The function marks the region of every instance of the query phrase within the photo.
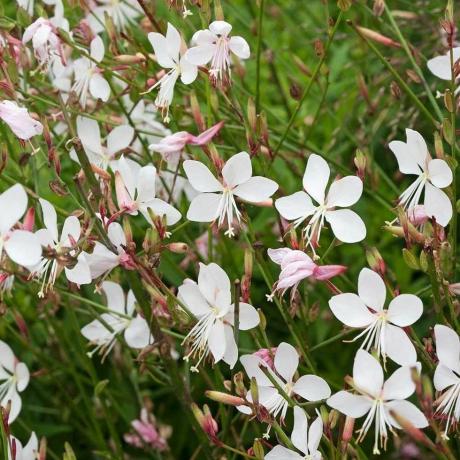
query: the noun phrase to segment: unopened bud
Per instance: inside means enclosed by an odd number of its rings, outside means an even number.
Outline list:
[[[246,394],[246,389],[244,385],[244,376],[242,372],[237,372],[234,376],[233,378],[233,382],[235,386],[235,391],[238,396],[244,397]]]
[[[347,416],[345,420],[345,422],[342,435],[342,441],[346,444],[352,439],[355,421],[355,419],[351,417]]]
[[[257,116],[255,104],[253,99],[249,97],[247,107],[247,112],[248,122],[250,129],[253,133],[256,133],[257,129]]]
[[[240,397],[225,393],[213,390],[209,390],[204,393],[208,398],[214,401],[229,405],[235,406],[244,405],[246,401]]]
[[[258,460],[263,460],[265,457],[264,449],[261,440],[256,438],[254,441],[254,443],[252,449],[252,455]]]
[[[319,39],[316,39],[314,42],[314,46],[315,54],[319,57],[323,56],[324,54],[324,46],[323,42]]]
[[[394,47],[398,48],[402,45],[388,37],[373,30],[360,26],[356,26],[357,31],[366,38],[381,44],[388,47]]]
[[[433,400],[433,391],[432,382],[430,378],[428,376],[424,375],[422,378],[422,389],[424,398],[430,402]]]
[[[357,174],[359,178],[363,181],[364,181],[366,169],[367,161],[366,154],[359,149],[357,149],[355,154],[354,163],[357,169]]]
[[[366,256],[369,267],[374,271],[378,273],[383,276],[386,271],[386,266],[384,260],[379,251],[375,247],[371,247],[366,250]]]
[[[400,88],[398,84],[394,81],[393,80],[390,84],[390,91],[393,97],[398,100],[401,98],[402,93]]]
[[[181,254],[186,253],[188,250],[189,249],[187,244],[183,242],[175,242],[167,245],[167,247],[170,251],[174,253]]]
[[[374,0],[373,10],[373,14],[377,17],[382,15],[384,11],[385,7],[385,5],[384,0]]]
[[[121,55],[115,56],[115,60],[120,63],[123,64],[132,64],[144,62],[146,60],[145,56],[141,53],[137,53],[136,55]]]
[[[293,83],[290,87],[289,90],[291,97],[295,100],[300,100],[300,99],[302,95],[302,91],[300,87],[297,83]]]

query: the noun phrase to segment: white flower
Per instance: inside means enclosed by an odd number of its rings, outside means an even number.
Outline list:
[[[333,408],[352,418],[358,418],[368,414],[360,430],[357,441],[360,442],[366,435],[370,427],[375,420],[374,454],[380,454],[379,447],[385,448],[389,430],[394,433],[394,428],[401,428],[397,421],[390,415],[390,411],[408,420],[414,427],[421,428],[428,426],[428,421],[422,412],[413,404],[405,399],[411,396],[415,390],[415,385],[412,379],[412,371],[410,366],[399,367],[384,383],[383,369],[374,357],[364,350],[358,350],[354,360],[353,373],[353,385],[355,390],[360,393],[359,395],[344,391],[340,391],[328,399],[327,404]],[[419,371],[420,366],[418,362],[416,366]]]
[[[323,422],[319,415],[309,427],[307,416],[302,408],[294,406],[294,424],[291,439],[292,443],[303,455],[280,445],[276,445],[264,458],[266,460],[321,460],[322,456],[318,449],[323,432]]]
[[[109,99],[110,93],[110,87],[108,83],[101,73],[95,62],[87,57],[83,56],[74,61],[74,67],[75,81],[70,91],[75,93],[79,99],[80,104],[82,108],[86,107],[88,92],[96,99],[100,99],[105,102]],[[104,56],[105,50],[102,39],[97,35],[90,43],[90,56],[97,62],[101,62]]]
[[[433,59],[428,60],[427,65],[430,71],[437,77],[444,80],[452,80],[452,71],[451,67],[450,50],[446,54],[432,58]],[[460,58],[460,47],[452,48],[453,55],[453,59],[454,65]]]
[[[22,266],[32,266],[39,262],[42,252],[41,246],[38,237],[29,231],[21,230],[14,230],[13,228],[26,211],[27,205],[27,195],[22,185],[17,184],[4,191],[0,196],[0,261],[4,250],[11,260]]]
[[[283,342],[276,349],[274,360],[274,369],[276,373],[269,367],[265,361],[255,354],[241,356],[240,361],[250,379],[255,378],[258,386],[259,403],[263,406],[276,418],[281,413],[281,420],[285,419],[289,404],[284,397],[277,389],[260,367],[264,367],[287,395],[291,397],[297,395],[308,401],[318,401],[328,398],[331,393],[329,386],[325,380],[315,375],[303,375],[294,382],[294,376],[297,370],[299,363],[299,355],[293,346],[287,343]],[[249,392],[246,397],[251,401],[251,395]],[[248,411],[239,406],[239,410]]]
[[[361,347],[367,350],[375,348],[378,354],[385,360],[387,356],[399,365],[407,365],[415,363],[417,359],[415,348],[403,328],[411,325],[419,319],[423,312],[423,303],[417,296],[410,294],[400,294],[389,303],[388,310],[384,308],[386,296],[386,289],[384,281],[377,273],[367,268],[363,268],[359,274],[358,285],[358,295],[351,293],[338,294],[330,299],[329,305],[334,315],[347,326],[365,329],[353,341],[363,336],[365,337]]]
[[[14,440],[15,448],[15,455],[14,460],[36,460],[39,450],[38,439],[35,433],[36,432],[32,432],[28,442],[24,447],[19,440],[13,436],[10,437],[12,443]],[[8,448],[8,460],[12,460],[13,458],[11,451]]]
[[[126,298],[122,288],[116,283],[109,281],[102,282],[102,289],[107,299],[107,306],[111,313],[105,313],[101,315],[101,320],[96,319],[81,329],[82,335],[96,346],[88,355],[91,357],[97,352],[102,355],[102,361],[109,354],[116,342],[116,337],[123,332],[126,343],[131,347],[137,349],[143,348],[154,342],[147,321],[141,316],[136,313],[135,306],[136,300],[132,291],[130,290]]]
[[[155,105],[162,110],[164,121],[169,123],[169,107],[172,101],[175,83],[179,77],[184,84],[190,84],[196,79],[198,70],[196,65],[189,62],[180,52],[182,40],[180,34],[172,24],[168,23],[166,37],[156,32],[149,32],[148,38],[153,48],[158,64],[168,71],[158,82],[149,89],[150,91],[160,85],[159,92],[155,101]]]
[[[118,162],[111,168],[115,170],[115,181],[117,200],[120,210],[131,215],[137,215],[139,210],[149,223],[153,223],[149,214],[149,208],[156,215],[161,217],[165,216],[167,225],[173,225],[179,221],[181,217],[180,212],[166,202],[156,197],[155,191],[156,169],[153,165],[149,165],[142,167],[134,161],[128,160],[122,156]]]
[[[22,140],[29,140],[30,138],[43,132],[43,125],[38,121],[31,117],[26,108],[20,107],[13,101],[5,100],[0,103],[0,117],[10,128],[17,137]]]
[[[188,220],[199,222],[211,222],[217,219],[220,227],[227,218],[228,230],[224,233],[230,236],[234,235],[232,224],[235,216],[240,224],[241,216],[235,201],[235,196],[251,203],[260,203],[269,199],[278,188],[278,184],[272,180],[261,176],[252,176],[252,165],[248,153],[240,152],[229,159],[225,164],[222,170],[222,181],[217,180],[206,166],[198,161],[188,160],[183,163],[184,170],[193,188],[200,192],[191,202],[187,215]]]
[[[366,229],[363,221],[355,212],[348,209],[334,209],[338,207],[342,208],[351,206],[357,202],[361,196],[363,188],[362,181],[356,176],[347,176],[335,181],[331,185],[327,194],[326,189],[330,176],[330,169],[326,161],[318,155],[312,153],[309,157],[303,178],[303,187],[306,192],[300,191],[288,196],[277,199],[275,205],[281,216],[290,221],[294,221],[294,227],[298,226],[308,219],[308,223],[303,230],[307,243],[313,250],[318,244],[322,228],[325,221],[329,223],[336,238],[344,243],[353,243],[363,240],[366,235]],[[311,199],[312,197],[318,204],[314,205]]]
[[[30,374],[27,366],[23,363],[18,361],[10,347],[4,342],[0,340],[0,406],[5,408],[10,400],[11,406],[8,421],[10,425],[16,419],[20,412],[22,407],[22,401],[19,393],[25,390],[28,385],[30,378]]]
[[[452,172],[448,165],[444,160],[431,158],[425,141],[421,135],[416,131],[410,129],[406,129],[407,142],[397,141],[393,141],[389,143],[389,147],[396,157],[401,174],[415,175],[419,177],[400,195],[399,200],[400,204],[406,209],[413,209],[420,201],[421,195],[425,190],[424,204],[426,214],[430,217],[434,217],[439,225],[446,227],[452,216],[452,206],[448,196],[441,189],[450,185],[453,177]]]
[[[51,203],[43,199],[39,199],[42,211],[45,228],[37,231],[36,234],[39,239],[42,246],[53,252],[49,257],[41,257],[39,263],[29,268],[31,272],[32,276],[42,280],[42,285],[39,293],[39,297],[43,297],[46,291],[54,285],[57,277],[61,272],[63,267],[68,280],[77,284],[89,284],[91,280],[90,270],[84,258],[79,258],[73,268],[68,268],[65,264],[65,260],[66,256],[73,256],[75,253],[74,247],[80,238],[81,228],[78,218],[74,216],[70,216],[65,219],[60,238],[57,225],[57,215],[55,210]]]
[[[224,80],[230,77],[231,71],[230,51],[241,59],[248,59],[250,55],[250,49],[248,44],[245,39],[239,36],[229,37],[232,27],[230,24],[224,21],[215,21],[210,24],[208,29],[197,31],[192,38],[192,43],[198,45],[191,48],[186,52],[185,57],[192,63],[198,66],[204,65],[211,61],[210,68],[210,77],[215,82]]]
[[[106,12],[111,19],[115,27],[119,31],[124,31],[127,25],[134,24],[135,18],[139,16],[142,10],[136,0],[97,0],[97,6],[91,8],[89,14],[86,18],[95,34],[98,34],[104,31],[105,17]]]
[[[436,368],[434,376],[434,384],[437,391],[444,392],[437,401],[439,405],[436,412],[441,414],[447,420],[444,434],[446,438],[453,417],[458,422],[460,418],[460,339],[456,332],[448,327],[437,324],[434,329],[436,344],[436,351],[439,362]]]
[[[77,134],[81,142],[83,148],[90,162],[99,168],[106,170],[108,166],[113,164],[116,154],[126,149],[132,141],[135,133],[133,128],[128,125],[120,125],[114,128],[108,135],[104,147],[102,144],[100,131],[98,122],[96,120],[81,116],[78,116],[76,121],[77,127]],[[70,155],[74,161],[79,162],[75,151],[73,148]]]
[[[112,270],[119,265],[130,268],[131,258],[126,252],[124,248],[126,245],[126,238],[121,225],[116,222],[109,223],[107,230],[107,236],[115,248],[116,252],[114,252],[103,244],[99,242],[96,242],[92,253],[83,253],[86,260],[89,266],[92,279],[97,278],[102,275],[106,275]]]
[[[211,353],[216,363],[223,359],[232,369],[238,358],[238,351],[233,332],[234,322],[234,304],[231,300],[231,287],[229,278],[222,268],[213,262],[207,265],[200,263],[200,269],[197,283],[191,280],[187,280],[178,288],[178,298],[198,320],[196,324],[187,335],[183,343],[191,342],[191,350],[184,359],[188,360],[191,357],[199,357],[192,370],[196,371],[200,363]],[[253,306],[243,302],[239,302],[239,330],[247,330],[256,327],[259,322],[259,315]]]

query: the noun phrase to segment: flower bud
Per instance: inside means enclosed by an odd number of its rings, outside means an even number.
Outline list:
[[[245,404],[245,400],[237,396],[213,390],[209,390],[204,393],[208,398],[214,401],[229,405],[236,406],[243,405]]]
[[[357,174],[359,178],[363,181],[364,181],[365,175],[366,170],[367,160],[366,156],[361,150],[357,149],[355,154],[354,163],[357,169]]]
[[[133,64],[145,62],[146,58],[145,57],[142,53],[136,53],[136,55],[121,55],[115,56],[115,60],[120,63],[123,64]]]
[[[353,432],[355,421],[355,419],[351,417],[347,416],[345,420],[345,422],[342,434],[342,440],[346,445],[351,440],[353,436]]]
[[[366,38],[379,43],[385,46],[390,47],[394,47],[398,48],[402,45],[388,37],[381,34],[375,31],[364,27],[356,26],[357,31]]]
[[[174,253],[181,254],[188,252],[189,249],[187,244],[183,242],[175,242],[167,245],[167,247],[170,251]]]
[[[384,0],[374,0],[373,10],[373,14],[377,17],[382,15],[384,11],[385,7],[385,5]]]
[[[252,449],[252,455],[258,460],[263,460],[265,455],[262,443],[260,440],[261,439],[256,438],[254,441],[254,443]]]
[[[375,247],[371,247],[366,250],[366,256],[369,267],[374,271],[378,273],[383,277],[386,271],[386,266],[384,260],[379,251]]]

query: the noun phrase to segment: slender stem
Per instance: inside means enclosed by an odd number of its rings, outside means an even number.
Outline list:
[[[262,46],[262,32],[263,26],[264,10],[265,2],[264,0],[260,0],[258,22],[258,33],[256,57],[256,96],[255,98],[256,114],[259,114],[260,106],[260,65]]]

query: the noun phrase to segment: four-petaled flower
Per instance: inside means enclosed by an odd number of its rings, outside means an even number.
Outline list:
[[[386,289],[384,281],[377,273],[365,267],[360,273],[358,280],[358,295],[351,293],[338,294],[329,300],[329,305],[334,315],[342,322],[352,328],[365,328],[353,341],[363,336],[364,340],[360,348],[370,349],[375,348],[378,355],[383,357],[384,362],[387,356],[399,365],[407,365],[415,363],[417,358],[415,348],[403,328],[411,325],[419,319],[423,312],[423,303],[417,296],[410,294],[402,294],[392,299],[387,309],[384,308],[386,296]]]
[[[239,359],[250,379],[255,378],[258,386],[258,391],[259,403],[263,406],[276,418],[280,413],[281,420],[285,419],[289,404],[284,395],[282,395],[261,368],[263,367],[277,383],[287,396],[290,397],[297,395],[308,401],[319,401],[328,398],[331,393],[329,386],[325,380],[315,375],[304,375],[294,381],[294,377],[299,364],[299,355],[293,346],[284,342],[277,347],[274,358],[274,370],[267,366],[266,362],[256,355],[244,355]],[[241,411],[247,413],[249,409],[247,406],[238,406]],[[251,393],[249,392],[247,396],[248,401],[252,401]]]
[[[104,360],[113,348],[116,342],[117,336],[122,333],[128,346],[137,349],[141,349],[153,343],[154,339],[151,333],[147,321],[140,315],[136,313],[135,306],[136,300],[132,291],[129,291],[126,299],[122,287],[116,283],[109,281],[102,282],[102,289],[107,299],[107,304],[109,313],[103,313],[100,320],[96,319],[81,329],[82,335],[92,343],[96,347],[88,354],[91,358],[96,352],[102,355],[102,360]]]
[[[390,413],[390,411],[407,420],[417,428],[423,428],[429,425],[424,414],[412,403],[405,400],[415,392],[415,385],[412,378],[412,370],[411,366],[404,366],[397,369],[384,383],[384,376],[382,368],[378,361],[370,354],[363,350],[358,350],[354,360],[353,373],[353,388],[360,394],[354,394],[347,391],[340,391],[329,398],[326,403],[333,408],[352,418],[359,418],[367,414],[366,418],[361,428],[358,432],[358,443],[364,438],[372,424],[375,420],[374,454],[380,454],[379,447],[385,448],[388,436],[388,430],[394,433],[394,428],[399,429],[400,425]],[[415,363],[413,367],[420,368],[419,363]]]
[[[272,180],[261,176],[252,176],[252,164],[248,153],[240,152],[229,159],[222,168],[222,178],[220,182],[202,162],[187,159],[183,164],[184,170],[193,188],[200,192],[191,202],[187,215],[188,220],[199,222],[211,222],[217,219],[220,227],[227,218],[228,229],[225,234],[233,237],[233,220],[235,216],[239,224],[241,220],[241,214],[236,204],[235,196],[251,203],[261,203],[269,199],[278,188],[278,184]]]
[[[452,183],[453,175],[451,170],[446,161],[439,159],[432,159],[430,155],[425,141],[421,135],[416,131],[410,129],[406,129],[407,142],[397,141],[393,141],[389,143],[389,147],[396,157],[400,172],[405,174],[418,176],[416,180],[399,196],[399,202],[405,209],[410,210],[419,204],[423,191],[425,192],[424,201],[424,207],[426,215],[435,218],[437,223],[444,227],[448,224],[452,216],[452,205],[449,198],[445,192],[441,190]]]
[[[230,24],[224,21],[215,21],[210,24],[208,29],[197,31],[192,38],[192,43],[197,44],[186,52],[185,57],[192,63],[198,66],[204,65],[211,61],[209,74],[211,79],[214,83],[224,81],[230,78],[231,68],[230,52],[232,52],[241,59],[248,59],[250,55],[250,49],[248,44],[244,38],[240,36],[229,37],[232,27]]]
[[[266,460],[321,460],[322,456],[318,449],[323,432],[323,423],[320,415],[309,425],[307,416],[305,412],[301,407],[294,406],[294,424],[291,436],[292,443],[302,454],[277,444],[264,458]]]
[[[201,263],[198,278],[198,283],[188,279],[179,287],[178,298],[198,320],[186,337],[183,343],[190,343],[190,352],[183,358],[187,360],[191,357],[199,357],[192,370],[197,372],[199,364],[211,353],[216,363],[223,359],[232,369],[238,358],[238,351],[234,336],[235,305],[231,300],[231,287],[229,277],[221,267],[214,263],[206,265]],[[256,327],[259,322],[259,315],[253,306],[243,302],[239,302],[238,330],[247,330]]]
[[[437,324],[434,329],[436,344],[436,352],[439,362],[436,368],[434,378],[434,384],[437,391],[444,392],[438,400],[438,407],[436,412],[440,414],[447,419],[444,435],[447,438],[448,433],[452,418],[458,422],[460,419],[460,341],[458,334],[447,326]]]
[[[300,191],[288,196],[276,199],[275,206],[283,218],[293,222],[296,228],[308,218],[308,223],[304,228],[303,232],[307,243],[314,252],[319,243],[321,231],[325,221],[329,223],[336,238],[344,243],[353,243],[363,240],[366,235],[366,228],[362,220],[355,212],[348,209],[334,209],[338,207],[342,208],[351,206],[357,202],[361,196],[363,187],[362,181],[356,176],[347,176],[335,181],[331,185],[327,194],[326,189],[330,176],[330,169],[326,161],[318,155],[310,154],[303,178],[303,186],[306,191]],[[314,205],[311,199],[312,197],[318,204]]]

